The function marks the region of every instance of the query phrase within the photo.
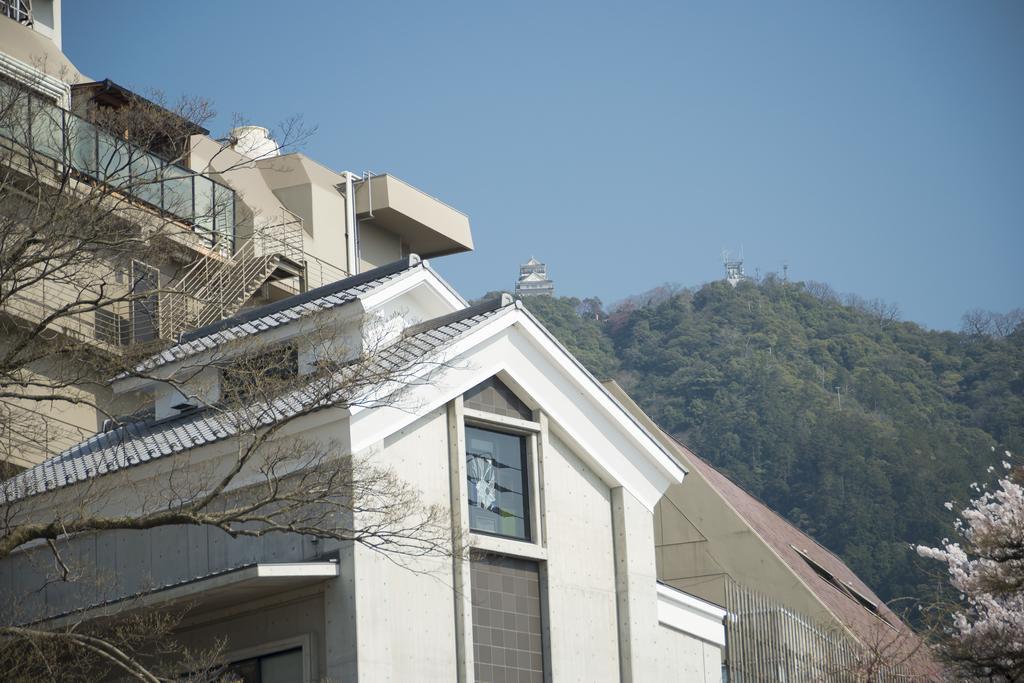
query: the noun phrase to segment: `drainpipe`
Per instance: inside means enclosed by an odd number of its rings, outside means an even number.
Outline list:
[[[369,171],[365,171],[361,182],[367,183],[368,203],[368,219],[372,220],[374,217],[373,212],[372,189],[372,184],[371,180],[374,174]]]
[[[345,218],[346,228],[347,263],[350,276],[358,274],[359,270],[356,245],[357,235],[356,206],[353,181],[354,175],[346,170],[344,174],[345,182],[345,206],[346,214]]]

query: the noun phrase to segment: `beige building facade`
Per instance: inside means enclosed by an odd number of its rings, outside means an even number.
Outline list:
[[[30,184],[37,181],[66,186],[69,200],[88,210],[104,202],[125,221],[139,226],[153,240],[169,238],[169,248],[152,248],[132,259],[122,254],[90,278],[52,278],[4,302],[2,312],[32,324],[102,282],[119,302],[101,310],[61,316],[47,330],[111,355],[132,354],[134,345],[173,341],[192,330],[258,305],[283,299],[416,253],[426,258],[472,250],[473,242],[467,216],[390,174],[357,174],[329,169],[304,154],[279,146],[263,127],[244,126],[218,137],[114,83],[84,76],[61,51],[61,0],[27,0],[4,3],[0,34],[0,165]],[[9,466],[26,467],[100,429],[105,420],[134,413],[146,406],[112,401],[103,389],[83,384],[75,388],[85,402],[58,401],[46,406],[11,399],[0,405],[14,427],[0,438],[10,444]],[[172,132],[149,147],[110,125],[118,113],[139,108]],[[78,371],[41,364],[26,370],[55,382]]]

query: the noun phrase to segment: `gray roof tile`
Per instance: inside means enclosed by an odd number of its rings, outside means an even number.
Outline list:
[[[0,492],[0,503],[11,502],[154,459],[163,457],[227,438],[236,432],[237,418],[210,410],[204,410],[157,421],[131,423],[108,432],[98,434],[7,481]],[[484,322],[512,308],[503,300],[476,306],[436,320],[437,328],[429,321],[409,329],[404,337],[382,351],[368,372],[371,376],[377,372],[406,372],[418,363],[427,361],[444,347]],[[260,420],[263,426],[290,417],[310,407],[318,395],[313,386],[306,386],[276,400]],[[323,401],[319,408],[333,405],[333,401]],[[459,314],[466,316],[459,321],[452,318]]]
[[[355,300],[420,265],[421,261],[414,256],[344,279],[287,299],[246,311],[183,335],[179,343],[151,357],[137,366],[135,372],[142,373],[214,348],[228,341],[256,335],[315,312],[341,306]],[[116,379],[126,378],[130,373],[122,373]]]

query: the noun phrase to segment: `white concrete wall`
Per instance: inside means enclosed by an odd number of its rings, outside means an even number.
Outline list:
[[[691,636],[657,624],[652,634],[652,648],[658,651],[659,655],[650,661],[650,669],[645,672],[646,677],[641,680],[704,683],[720,683],[722,679],[722,649],[716,645],[699,640]]]
[[[544,483],[548,546],[549,552],[547,566],[551,670],[559,681],[617,681],[619,668],[616,623],[615,575],[610,490],[564,443],[552,437],[544,454]]]
[[[451,560],[447,558],[408,559],[408,568],[399,565],[401,558],[391,558],[357,545],[354,554],[356,640],[358,645],[358,676],[360,682],[391,681],[451,681],[456,679],[456,660],[454,606],[452,587]],[[386,440],[367,454],[383,466],[392,467],[397,474],[421,490],[420,501],[426,505],[450,506],[447,461],[447,422],[445,409],[441,408],[428,414]]]
[[[687,634],[661,626],[658,621],[653,514],[623,487],[612,491],[612,511],[615,528],[620,647],[622,653],[621,674],[623,683],[645,683],[649,681],[693,681],[699,683],[717,683],[721,681],[721,650]]]
[[[535,473],[544,503],[541,556],[547,607],[548,663],[553,681],[696,681],[707,683],[720,681],[719,648],[658,624],[652,513],[622,487],[612,489],[572,447],[552,433],[541,439],[541,469]],[[455,596],[452,561],[447,558],[411,560],[408,568],[379,553],[358,545],[341,549],[341,576],[324,584],[323,607],[286,608],[279,619],[271,611],[226,617],[188,630],[189,637],[212,638],[215,633],[227,637],[235,648],[247,648],[288,637],[308,620],[325,678],[341,681],[457,680]],[[312,545],[287,535],[254,541],[214,538],[220,531],[168,528],[147,532],[121,532],[100,536],[80,548],[83,561],[96,563],[117,578],[113,593],[128,594],[253,561],[297,561],[339,548],[336,543]],[[419,489],[421,502],[448,510],[450,498],[448,406],[440,406],[362,453]],[[0,562],[0,584],[13,595],[29,594],[28,578],[40,578],[28,565],[15,566]],[[58,584],[40,594],[41,609],[52,614],[68,609],[86,596],[68,593]],[[330,420],[304,435],[342,436],[344,421]],[[143,467],[128,473],[141,476]]]

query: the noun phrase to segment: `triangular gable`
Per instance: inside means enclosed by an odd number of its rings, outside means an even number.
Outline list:
[[[551,430],[611,487],[623,486],[651,511],[669,485],[681,481],[686,472],[636,420],[518,303],[505,309],[446,349],[440,366],[431,367],[429,381],[407,388],[400,405],[351,409],[351,445],[355,452],[368,448],[496,374],[548,415]]]
[[[497,376],[493,376],[466,391],[464,395],[465,406],[472,409],[476,409],[510,417],[528,420],[533,420],[532,410]]]

